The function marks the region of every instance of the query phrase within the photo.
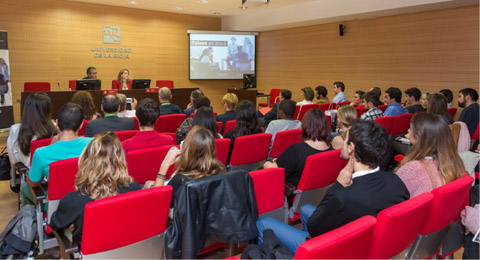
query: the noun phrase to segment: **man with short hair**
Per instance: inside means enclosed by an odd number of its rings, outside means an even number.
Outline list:
[[[135,130],[135,124],[133,119],[129,118],[120,118],[117,114],[120,110],[120,101],[117,96],[112,94],[108,94],[103,97],[102,101],[101,108],[104,113],[104,118],[101,118],[94,120],[89,121],[85,131],[85,136],[92,137],[102,132],[107,131]]]
[[[197,90],[192,91],[190,97],[190,101],[187,107],[184,111],[185,115],[186,113],[187,118],[190,117],[191,114],[194,113],[195,108],[194,107],[194,100],[197,99],[202,98],[204,97],[204,93],[199,89],[195,89]]]
[[[160,115],[175,114],[181,114],[182,112],[180,108],[177,105],[170,103],[172,96],[171,91],[170,89],[166,87],[162,87],[161,89],[160,87],[158,94],[160,105]]]
[[[348,101],[348,99],[344,92],[345,90],[345,86],[343,82],[334,82],[333,86],[333,90],[336,95],[335,96],[332,100],[333,103],[338,103],[346,101]]]
[[[97,69],[94,67],[88,67],[86,72],[87,76],[82,79],[97,79]]]
[[[29,186],[34,187],[42,186],[42,188],[46,191],[48,187],[49,167],[51,163],[59,160],[79,157],[84,148],[93,138],[82,137],[78,137],[78,132],[82,125],[83,119],[83,112],[81,107],[77,104],[70,102],[60,108],[56,122],[60,132],[54,139],[56,142],[47,146],[39,148],[34,153],[31,167],[27,179],[27,183],[23,183],[21,190],[23,197],[28,204],[35,204]]]
[[[296,104],[294,101],[286,99],[281,101],[278,107],[277,118],[279,119],[274,120],[269,123],[265,133],[272,133],[272,139],[271,144],[272,146],[276,133],[282,131],[294,129],[297,129],[301,127],[301,121],[293,119],[295,112],[296,108]]]
[[[327,91],[326,87],[320,85],[315,88],[316,92],[316,99],[318,100],[317,104],[329,103],[329,100],[327,96],[328,94],[328,89]]]
[[[141,100],[135,112],[135,114],[139,122],[140,132],[133,137],[122,142],[122,145],[125,151],[126,152],[139,149],[149,148],[161,146],[166,145],[170,145],[174,144],[171,136],[166,135],[157,133],[154,127],[157,120],[160,114],[160,110],[157,103],[153,100],[149,98]]]
[[[328,232],[353,221],[366,215],[376,216],[382,210],[409,199],[410,195],[405,185],[397,175],[391,172],[381,171],[378,166],[387,149],[388,143],[388,135],[383,127],[371,121],[355,120],[348,131],[341,153],[341,158],[348,161],[347,165],[340,171],[336,181],[327,191],[325,196],[317,207],[311,204],[304,205],[301,209],[301,219],[305,229],[302,231],[270,217],[266,217],[257,221],[257,228],[259,232],[258,242],[263,244],[263,231],[271,228],[281,242],[294,254],[298,246],[305,241],[308,236],[314,237]]]
[[[375,92],[371,91],[366,93],[362,96],[364,108],[369,110],[367,111],[361,115],[360,119],[364,120],[368,120],[372,121],[376,119],[377,118],[382,117],[384,116],[383,111],[378,108],[378,106],[382,104],[382,103],[379,99],[378,95]]]
[[[280,92],[280,101],[274,104],[274,105],[270,111],[266,113],[265,112],[264,119],[266,123],[267,123],[273,120],[275,120],[277,119],[277,115],[278,107],[281,101],[286,100],[290,100],[292,96],[292,92],[291,91],[286,89],[282,89]]]
[[[469,88],[465,88],[459,91],[458,100],[458,107],[464,108],[458,120],[463,122],[467,125],[470,135],[474,135],[473,134],[477,127],[479,122],[479,105],[477,104],[478,98],[478,93],[475,89]]]
[[[408,112],[409,113],[414,114],[420,112],[424,112],[425,110],[421,104],[420,105],[419,101],[421,97],[421,92],[418,88],[414,87],[406,90],[405,89],[406,99],[406,108]]]
[[[399,88],[393,87],[389,87],[385,92],[384,101],[387,105],[388,106],[384,114],[384,116],[395,116],[408,113],[407,109],[403,107],[400,103],[402,98],[402,93]]]

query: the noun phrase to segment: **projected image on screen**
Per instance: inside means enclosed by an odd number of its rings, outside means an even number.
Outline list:
[[[190,79],[242,79],[244,74],[255,74],[255,35],[214,34],[196,34],[190,33]]]

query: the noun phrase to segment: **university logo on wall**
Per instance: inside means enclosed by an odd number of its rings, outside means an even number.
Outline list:
[[[121,35],[120,32],[120,27],[118,26],[112,26],[104,25],[103,28],[103,43],[106,44],[120,44]]]

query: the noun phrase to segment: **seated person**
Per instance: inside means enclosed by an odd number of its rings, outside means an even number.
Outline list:
[[[316,95],[317,103],[318,104],[329,103],[329,100],[327,96],[328,94],[328,90],[323,86],[318,85],[315,89],[317,93]]]
[[[10,127],[9,135],[7,141],[7,149],[10,162],[13,166],[17,163],[23,163],[26,167],[30,167],[30,150],[31,142],[38,139],[50,138],[59,132],[51,118],[51,102],[50,98],[47,94],[40,92],[34,92],[28,96],[24,105],[22,116],[21,123],[15,124]]]
[[[182,123],[176,131],[176,144],[179,145],[185,138],[191,126],[192,126],[193,118],[189,117],[187,117]],[[203,98],[195,99],[194,102],[194,108],[195,108],[194,112],[195,114],[197,110],[202,107],[210,107],[210,100],[206,97],[201,97]]]
[[[238,98],[236,94],[232,93],[228,93],[223,96],[222,101],[222,106],[225,112],[224,114],[221,114],[216,117],[216,121],[222,122],[222,128],[219,132],[223,133],[226,123],[227,122],[235,119],[235,109],[238,103]]]
[[[405,103],[407,107],[406,108],[408,112],[409,113],[414,114],[420,112],[424,112],[425,110],[421,104],[420,105],[421,92],[418,88],[414,87],[410,88],[405,91],[406,97]]]
[[[360,119],[364,120],[368,120],[372,121],[376,119],[377,118],[382,117],[384,116],[383,111],[378,108],[378,106],[383,104],[379,99],[379,97],[375,92],[371,91],[366,93],[363,96],[363,104],[365,108],[367,111],[361,115]]]
[[[428,100],[431,94],[431,93],[426,92],[428,93],[423,93],[420,100],[420,103],[425,110],[427,109],[428,104]]]
[[[34,187],[42,186],[45,191],[47,191],[47,186],[50,163],[60,160],[78,157],[84,148],[93,138],[82,137],[78,137],[78,132],[81,127],[83,120],[83,111],[79,105],[69,102],[60,108],[56,122],[60,132],[55,138],[56,142],[48,146],[42,147],[37,149],[34,154],[31,167],[26,182],[21,186],[21,191],[26,203],[30,204],[34,204],[33,196],[31,193],[29,186]]]
[[[352,123],[341,151],[341,159],[349,160],[347,165],[341,170],[336,182],[330,187],[318,207],[310,204],[304,205],[301,210],[301,219],[304,226],[304,230],[297,229],[271,217],[261,218],[257,222],[259,244],[263,243],[263,231],[271,228],[281,242],[294,254],[298,246],[306,240],[307,236],[314,237],[335,229],[366,215],[376,216],[382,210],[408,199],[409,195],[407,188],[396,174],[379,170],[378,165],[388,146],[388,135],[384,128],[371,121],[357,120]]]
[[[173,143],[172,137],[164,134],[159,134],[154,128],[160,112],[158,105],[155,101],[149,98],[146,98],[141,101],[136,109],[135,114],[139,122],[140,132],[133,137],[122,142],[122,145],[126,153],[127,152],[138,149],[151,148],[156,147],[164,145],[172,145]]]
[[[104,118],[100,118],[95,120],[89,121],[85,131],[85,136],[90,137],[105,131],[114,131],[131,130],[135,130],[135,124],[133,119],[127,118],[120,118],[117,114],[120,110],[120,100],[117,96],[110,94],[103,96],[101,108],[104,113]]]
[[[465,173],[465,169],[462,161],[459,155],[450,130],[447,124],[437,115],[426,113],[419,113],[412,116],[409,137],[410,142],[413,146],[408,152],[400,164],[397,174],[405,184],[410,194],[410,198],[417,196],[424,192],[429,192],[433,189],[462,177]],[[440,96],[442,94],[433,94]]]
[[[76,91],[73,97],[72,98],[71,102],[75,103],[81,106],[84,113],[84,120],[91,121],[89,120],[94,120],[101,117],[101,116],[97,111],[91,94],[87,91]]]
[[[87,76],[82,79],[97,79],[98,72],[97,71],[96,67],[88,67],[86,71]]]
[[[144,185],[147,187],[156,186],[154,187],[163,186],[166,179],[166,175],[169,168],[174,164],[176,164],[174,173],[168,183],[173,188],[171,208],[175,199],[175,193],[183,183],[190,180],[194,180],[226,172],[226,167],[216,158],[216,149],[215,138],[208,129],[202,126],[195,126],[188,133],[181,150],[175,147],[173,147],[169,150],[162,163],[156,178],[155,182],[149,181]]]
[[[275,120],[277,119],[277,115],[278,107],[281,101],[286,100],[290,100],[292,96],[292,92],[291,91],[286,89],[282,89],[280,93],[280,101],[274,104],[274,105],[270,111],[266,113],[265,112],[264,119],[266,123],[267,123],[273,120]]]
[[[204,106],[204,107],[199,108],[196,112],[192,122],[192,128],[196,126],[202,126],[209,130],[215,138],[216,139],[221,139],[223,138],[221,134],[219,134],[218,130],[218,126],[215,119],[214,113],[213,112],[213,108]]]
[[[447,103],[448,108],[451,108],[452,107],[452,103],[451,105],[453,98],[453,92],[451,90],[447,89],[443,89],[438,92],[443,95],[444,95],[445,98]]]
[[[50,227],[54,230],[61,230],[67,228],[73,230],[73,240],[81,247],[83,225],[84,209],[86,204],[92,201],[132,191],[141,189],[140,185],[134,181],[132,177],[128,174],[124,151],[118,138],[113,132],[105,132],[98,136],[86,146],[79,158],[79,168],[75,182],[75,191],[71,192],[61,199],[57,211],[53,213],[50,223]]]
[[[199,89],[195,89],[197,90],[192,91],[190,97],[190,101],[187,107],[184,111],[184,112],[186,115],[188,119],[192,113],[194,113],[195,108],[194,107],[194,100],[197,99],[204,97],[204,93]]]
[[[127,69],[121,69],[118,74],[117,79],[118,80],[114,80],[113,83],[112,89],[125,90],[130,90],[132,86],[132,81],[129,76],[129,70]]]
[[[385,91],[384,101],[387,105],[388,106],[384,113],[384,116],[394,116],[408,113],[407,109],[401,105],[402,93],[398,88],[395,87],[391,87]]]
[[[130,118],[135,117],[135,111],[137,104],[137,100],[134,98],[132,98],[132,102],[130,103],[130,107],[128,110],[127,105],[127,99],[126,95],[122,94],[123,93],[119,93],[115,95],[119,98],[120,102],[120,110],[117,114],[118,117],[125,118],[125,117]]]
[[[351,103],[350,102],[350,106],[354,107],[361,106],[363,102],[362,98],[365,93],[364,91],[358,90],[355,93],[354,97]]]
[[[346,136],[346,132],[352,122],[356,119],[357,119],[357,114],[358,116],[356,109],[351,106],[347,105],[346,105],[339,107],[337,114],[336,113],[337,123],[337,128],[336,132],[339,133],[333,138],[332,143],[332,145],[334,149],[339,149],[343,147],[343,144]]]
[[[458,107],[464,108],[460,115],[458,121],[461,121],[468,125],[467,126],[470,134],[472,136],[479,123],[479,106],[477,102],[478,100],[478,93],[475,89],[469,88],[461,89],[458,96]]]
[[[335,94],[335,96],[332,100],[333,103],[337,103],[348,101],[348,99],[344,92],[345,90],[345,84],[342,82],[334,82],[333,85],[333,90]]]
[[[448,111],[448,107],[445,98],[442,94],[436,93],[434,93],[430,95],[428,104],[427,109],[427,113],[431,114],[435,114],[439,116],[449,125],[453,123],[453,119]]]
[[[176,105],[175,104],[171,104],[170,102],[172,98],[171,90],[170,89],[166,87],[161,87],[158,93],[158,96],[160,104],[160,115],[175,114],[182,114],[182,112],[180,108]]]
[[[301,128],[301,121],[293,119],[295,113],[296,105],[295,101],[289,100],[284,100],[280,102],[278,107],[277,118],[279,119],[271,121],[266,129],[265,133],[272,133],[272,140],[271,145],[273,144],[276,133],[287,130],[296,129]]]
[[[314,92],[312,88],[310,87],[306,87],[301,89],[302,93],[302,96],[305,98],[301,101],[296,103],[296,105],[300,105],[298,106],[309,104],[313,104]]]

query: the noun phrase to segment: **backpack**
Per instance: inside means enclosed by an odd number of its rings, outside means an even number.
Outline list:
[[[32,258],[35,254],[37,247],[36,241],[37,237],[36,216],[36,212],[33,205],[24,205],[7,225],[4,231],[0,235],[0,259],[21,259]]]
[[[6,147],[5,147],[0,154],[0,180],[9,180],[10,178],[10,174],[11,166],[7,152],[5,152]]]

